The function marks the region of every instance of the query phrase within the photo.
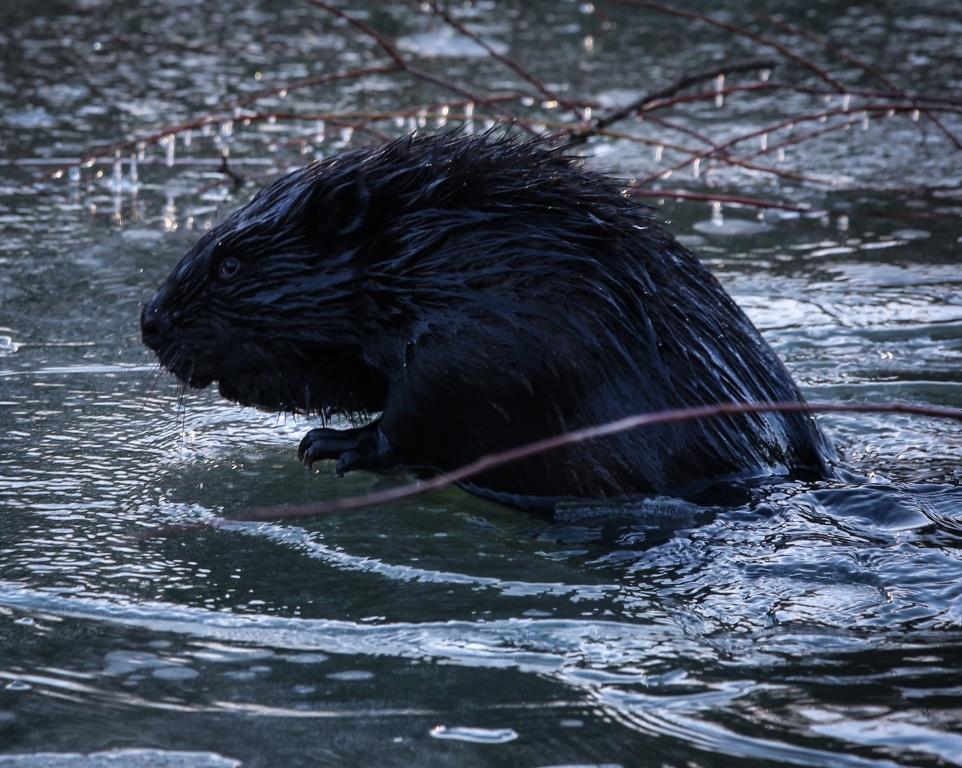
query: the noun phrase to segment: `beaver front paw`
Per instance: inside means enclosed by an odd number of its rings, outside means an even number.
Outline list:
[[[319,428],[309,431],[302,440],[298,449],[298,457],[309,467],[316,461],[326,459],[337,459],[335,471],[338,476],[356,469],[387,469],[395,466],[397,462],[389,442],[379,428],[377,422],[364,427],[342,430]]]

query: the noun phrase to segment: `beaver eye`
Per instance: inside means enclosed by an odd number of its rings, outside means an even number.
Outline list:
[[[218,271],[218,275],[221,279],[228,280],[235,276],[240,269],[240,264],[239,260],[233,257],[226,257],[220,264]]]

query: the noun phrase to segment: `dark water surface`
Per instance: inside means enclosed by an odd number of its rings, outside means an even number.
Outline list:
[[[246,91],[376,60],[372,46],[308,5],[274,2],[77,2],[4,3],[0,21],[0,583],[0,766],[458,765],[821,766],[962,766],[962,430],[957,424],[899,417],[824,417],[823,423],[858,482],[777,486],[743,508],[652,507],[633,520],[617,516],[553,522],[487,504],[456,490],[302,524],[249,524],[143,542],[135,535],[152,527],[249,509],[360,493],[386,481],[361,473],[336,481],[329,463],[307,471],[295,461],[296,443],[311,422],[232,407],[212,392],[188,393],[158,371],[139,341],[138,308],[205,226],[252,194],[216,185],[219,148],[230,145],[239,173],[265,178],[302,160],[289,140],[317,127],[265,122],[179,136],[170,168],[165,148],[147,147],[135,186],[126,152],[118,184],[109,162],[35,186],[43,162],[193,116]],[[707,260],[782,356],[811,399],[864,402],[900,400],[962,407],[962,200],[954,195],[853,189],[959,183],[960,156],[936,130],[902,115],[789,148],[783,167],[836,180],[829,190],[719,168],[716,181],[731,191],[833,207],[825,217],[667,203],[672,229]],[[465,19],[557,87],[615,104],[715,61],[757,53],[718,31],[607,5],[609,24],[587,4],[543,2],[458,6]],[[796,3],[778,11],[874,62],[908,89],[962,93],[962,20],[956,3]],[[368,19],[450,77],[511,86],[511,76],[413,6],[373,7]],[[273,109],[394,109],[426,99],[424,86],[384,76],[276,97]],[[691,107],[672,119],[721,140],[802,109],[801,97],[780,94]],[[632,176],[651,172],[654,149],[623,141],[593,143],[591,164]],[[325,154],[358,138],[326,125]],[[735,3],[702,8],[750,24],[750,13]],[[700,188],[689,171],[670,181]],[[832,71],[865,85],[844,63]]]

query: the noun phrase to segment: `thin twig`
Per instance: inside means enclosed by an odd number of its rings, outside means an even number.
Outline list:
[[[458,32],[467,37],[481,47],[494,59],[507,67],[524,80],[533,86],[546,100],[558,102],[575,113],[578,119],[583,119],[583,111],[579,109],[577,104],[562,98],[528,70],[511,58],[500,53],[482,38],[456,19],[442,6],[435,0],[427,0],[428,5],[432,11]]]
[[[225,152],[221,157],[221,163],[217,171],[229,179],[230,179],[234,187],[240,187],[244,185],[245,181],[244,177],[239,174],[230,167],[227,153]]]
[[[358,78],[375,74],[385,74],[397,71],[397,67],[381,65],[341,71],[301,81],[288,87],[271,88],[230,103],[192,119],[163,127],[145,135],[90,151],[73,162],[65,164],[45,174],[40,178],[59,177],[70,167],[79,167],[119,152],[129,151],[142,144],[147,145],[155,144],[165,137],[176,135],[189,130],[198,129],[221,120],[234,119],[233,115],[224,114],[243,104],[249,105],[257,100],[292,88],[326,84],[340,80]]]
[[[847,89],[842,84],[813,62],[801,56],[782,44],[765,36],[735,25],[701,13],[674,8],[646,0],[613,0],[620,4],[643,8],[661,13],[703,22],[749,39],[759,44],[773,49],[782,55],[812,72],[839,93],[845,93]]]
[[[698,201],[729,204],[760,209],[772,209],[811,214],[821,212],[808,206],[749,197],[711,192],[700,193],[683,190],[653,190],[649,188],[643,188],[634,183],[627,187],[626,192],[632,197],[667,198],[690,201]]]
[[[307,0],[307,2],[343,20],[372,39],[394,63],[397,69],[401,70],[420,80],[436,85],[475,102],[479,108],[497,115],[513,119],[517,116],[499,109],[486,97],[460,84],[413,66],[402,55],[396,45],[366,22],[323,0]]]
[[[793,116],[769,125],[735,137],[702,152],[691,158],[639,180],[639,184],[657,180],[685,167],[694,159],[702,159],[723,153],[736,144],[804,122],[809,122],[844,114],[849,116],[853,111],[848,108],[838,108],[812,113]],[[918,112],[918,107],[913,104],[887,104],[885,105],[862,105],[857,108],[857,112],[884,113],[899,113]],[[937,109],[941,112],[962,113],[962,108],[944,106]]]
[[[885,85],[896,97],[904,99],[913,99],[907,93],[900,88],[880,70],[821,37],[768,15],[759,15],[758,18],[783,30],[820,45],[823,49],[841,58],[848,63],[859,68]],[[962,149],[962,142],[942,121],[923,106],[919,105],[922,112],[958,149]]]
[[[670,98],[679,92],[696,84],[716,78],[720,75],[737,73],[746,71],[769,70],[774,69],[775,63],[769,60],[754,60],[745,62],[720,65],[708,70],[684,76],[663,88],[645,95],[607,114],[593,119],[590,124],[574,132],[569,140],[569,146],[581,143],[602,130],[635,114],[651,103]]]

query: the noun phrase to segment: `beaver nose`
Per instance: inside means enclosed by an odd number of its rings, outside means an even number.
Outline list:
[[[172,326],[172,317],[159,306],[158,296],[156,296],[143,307],[140,319],[143,343],[155,351],[159,351],[170,331]]]

